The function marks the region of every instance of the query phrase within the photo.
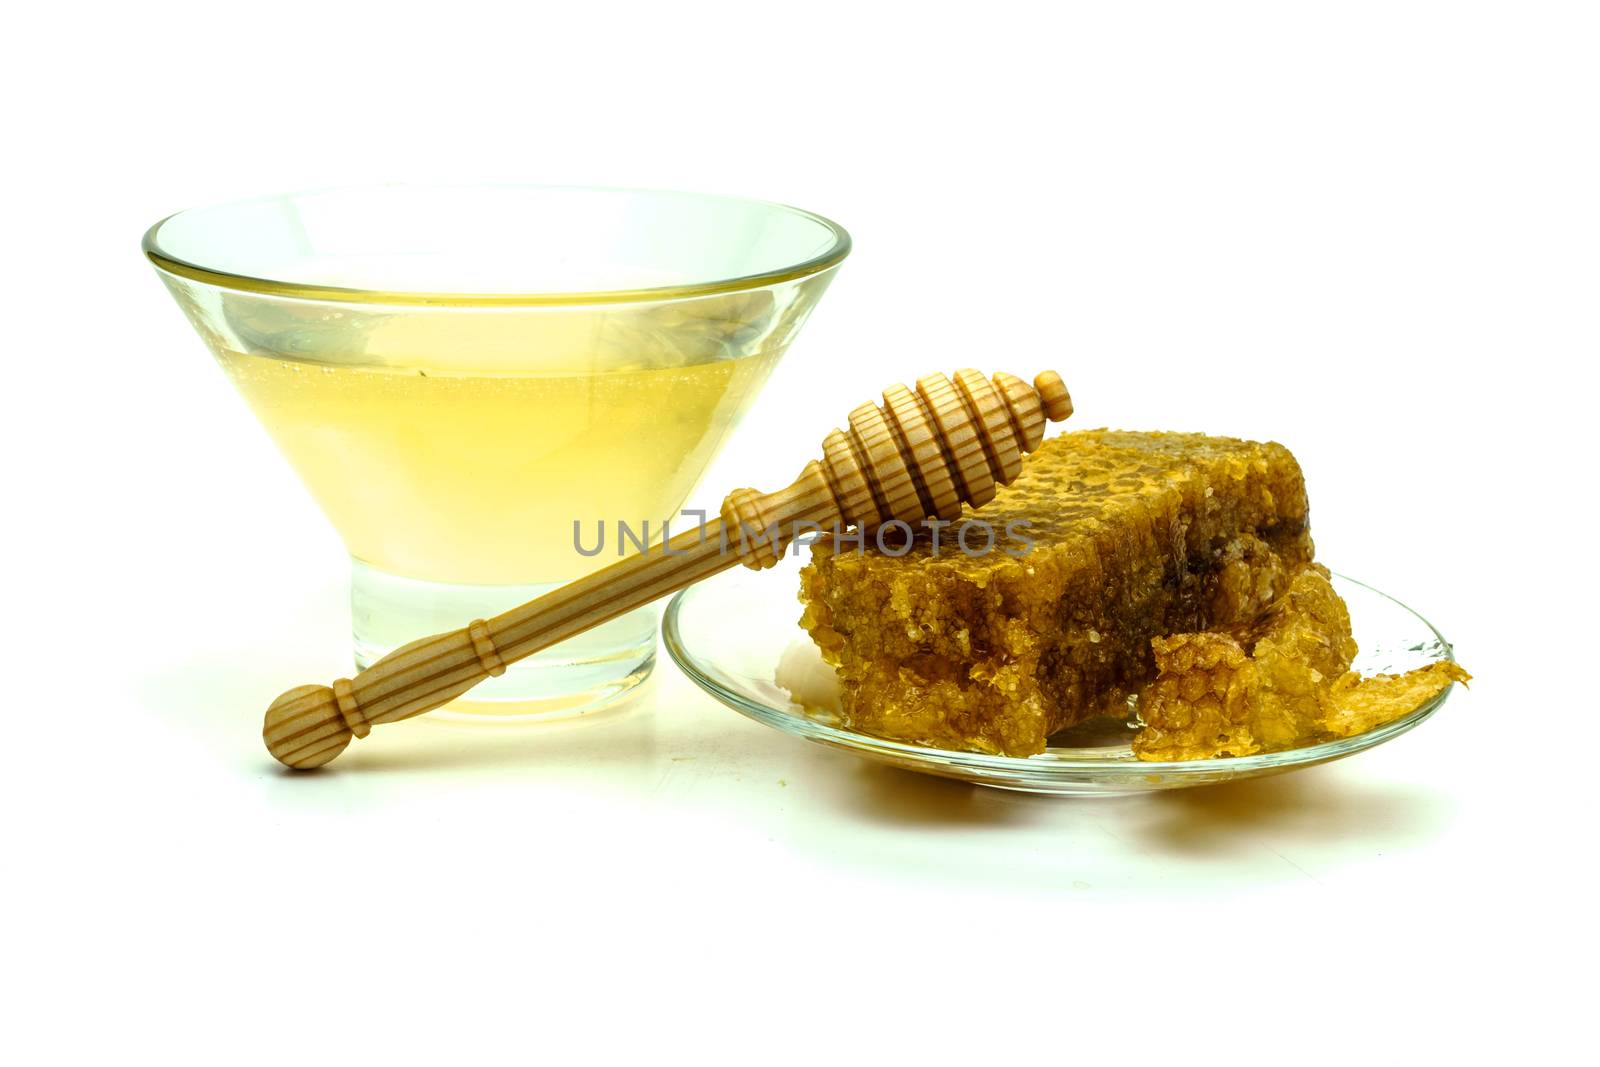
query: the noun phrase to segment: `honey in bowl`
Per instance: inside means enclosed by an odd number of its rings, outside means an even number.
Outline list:
[[[848,251],[848,237],[832,223],[796,209],[723,197],[581,189],[386,187],[299,195],[181,213],[151,229],[145,249],[184,311],[342,537],[351,554],[355,664],[362,667],[417,638],[498,613],[615,560],[620,524],[656,537],[683,503],[781,358]],[[655,656],[656,612],[645,607],[516,664],[445,713],[506,718],[588,710],[609,702],[646,677]],[[600,528],[612,530],[611,541],[594,552]]]
[[[557,367],[517,375],[365,363],[322,363],[222,350],[217,355],[229,376],[341,534],[355,559],[383,570],[425,581],[491,585],[570,580],[594,568],[597,560],[575,550],[573,523],[582,523],[584,549],[592,550],[600,533],[622,523],[659,530],[675,513],[773,369],[778,354],[768,351],[701,362],[582,371]],[[616,557],[609,540],[600,555]]]

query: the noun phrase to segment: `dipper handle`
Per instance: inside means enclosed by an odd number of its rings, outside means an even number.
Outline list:
[[[863,404],[850,413],[847,429],[834,429],[823,442],[823,460],[810,462],[791,486],[769,495],[742,488],[726,497],[719,521],[678,535],[493,618],[404,645],[349,679],[291,689],[275,700],[266,713],[262,737],[274,758],[295,769],[311,769],[333,760],[353,738],[365,738],[373,725],[400,720],[440,707],[517,660],[738,563],[758,569],[775,565],[798,534],[839,524],[869,529],[893,520],[916,523],[926,518],[956,519],[965,503],[980,508],[1021,471],[1021,456],[1039,447],[1047,421],[1063,421],[1073,408],[1061,376],[1050,370],[1037,375],[1032,386],[1004,372],[989,378],[965,368],[949,379],[940,373],[919,379],[913,389],[897,385],[883,392],[883,405]]]

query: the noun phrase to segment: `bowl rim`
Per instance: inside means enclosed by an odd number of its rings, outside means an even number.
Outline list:
[[[452,183],[394,182],[321,187],[240,199],[188,208],[165,216],[147,229],[141,241],[142,252],[159,271],[219,288],[296,299],[339,303],[417,306],[480,307],[532,307],[659,302],[740,292],[796,281],[834,268],[848,256],[853,246],[850,234],[839,224],[820,214],[779,202],[730,195],[647,188],[519,183]],[[802,261],[751,274],[676,285],[649,288],[498,293],[439,291],[383,290],[294,282],[217,269],[185,259],[162,247],[159,233],[168,222],[193,211],[240,207],[250,204],[332,193],[353,193],[394,189],[441,189],[605,193],[682,197],[756,206],[799,216],[819,224],[833,237],[825,250]]]

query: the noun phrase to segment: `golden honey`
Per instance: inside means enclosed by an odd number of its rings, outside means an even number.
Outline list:
[[[489,374],[314,362],[222,351],[220,362],[359,560],[391,573],[428,581],[492,585],[566,581],[613,559],[615,555],[587,556],[575,550],[573,523],[582,522],[587,550],[594,548],[596,525],[627,523],[634,529],[671,519],[771,370],[776,356],[764,354],[685,365],[579,373]]]
[[[413,639],[498,613],[617,559],[621,530],[656,539],[670,519],[681,530],[692,521],[678,515],[685,499],[763,385],[825,279],[801,281],[781,296],[764,289],[673,302],[546,308],[336,308],[313,303],[224,296],[221,330],[205,330],[221,365],[337,529],[353,557],[351,600],[356,663],[363,667]],[[648,672],[654,651],[655,613],[647,607],[626,614],[526,661],[506,676],[489,680],[453,713],[526,716],[586,705],[630,686]],[[600,529],[610,536],[597,552]]]

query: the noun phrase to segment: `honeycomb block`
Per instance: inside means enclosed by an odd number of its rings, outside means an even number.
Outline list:
[[[823,538],[802,573],[803,626],[840,675],[843,717],[852,728],[885,737],[948,748],[1014,755],[1040,753],[1049,735],[1099,713],[1125,713],[1129,697],[1156,675],[1150,640],[1170,633],[1208,630],[1255,618],[1287,588],[1289,576],[1312,558],[1305,489],[1298,464],[1283,446],[1199,435],[1102,431],[1069,433],[1045,442],[1024,461],[1021,475],[984,507],[936,530],[924,526],[903,555],[902,545]]]

